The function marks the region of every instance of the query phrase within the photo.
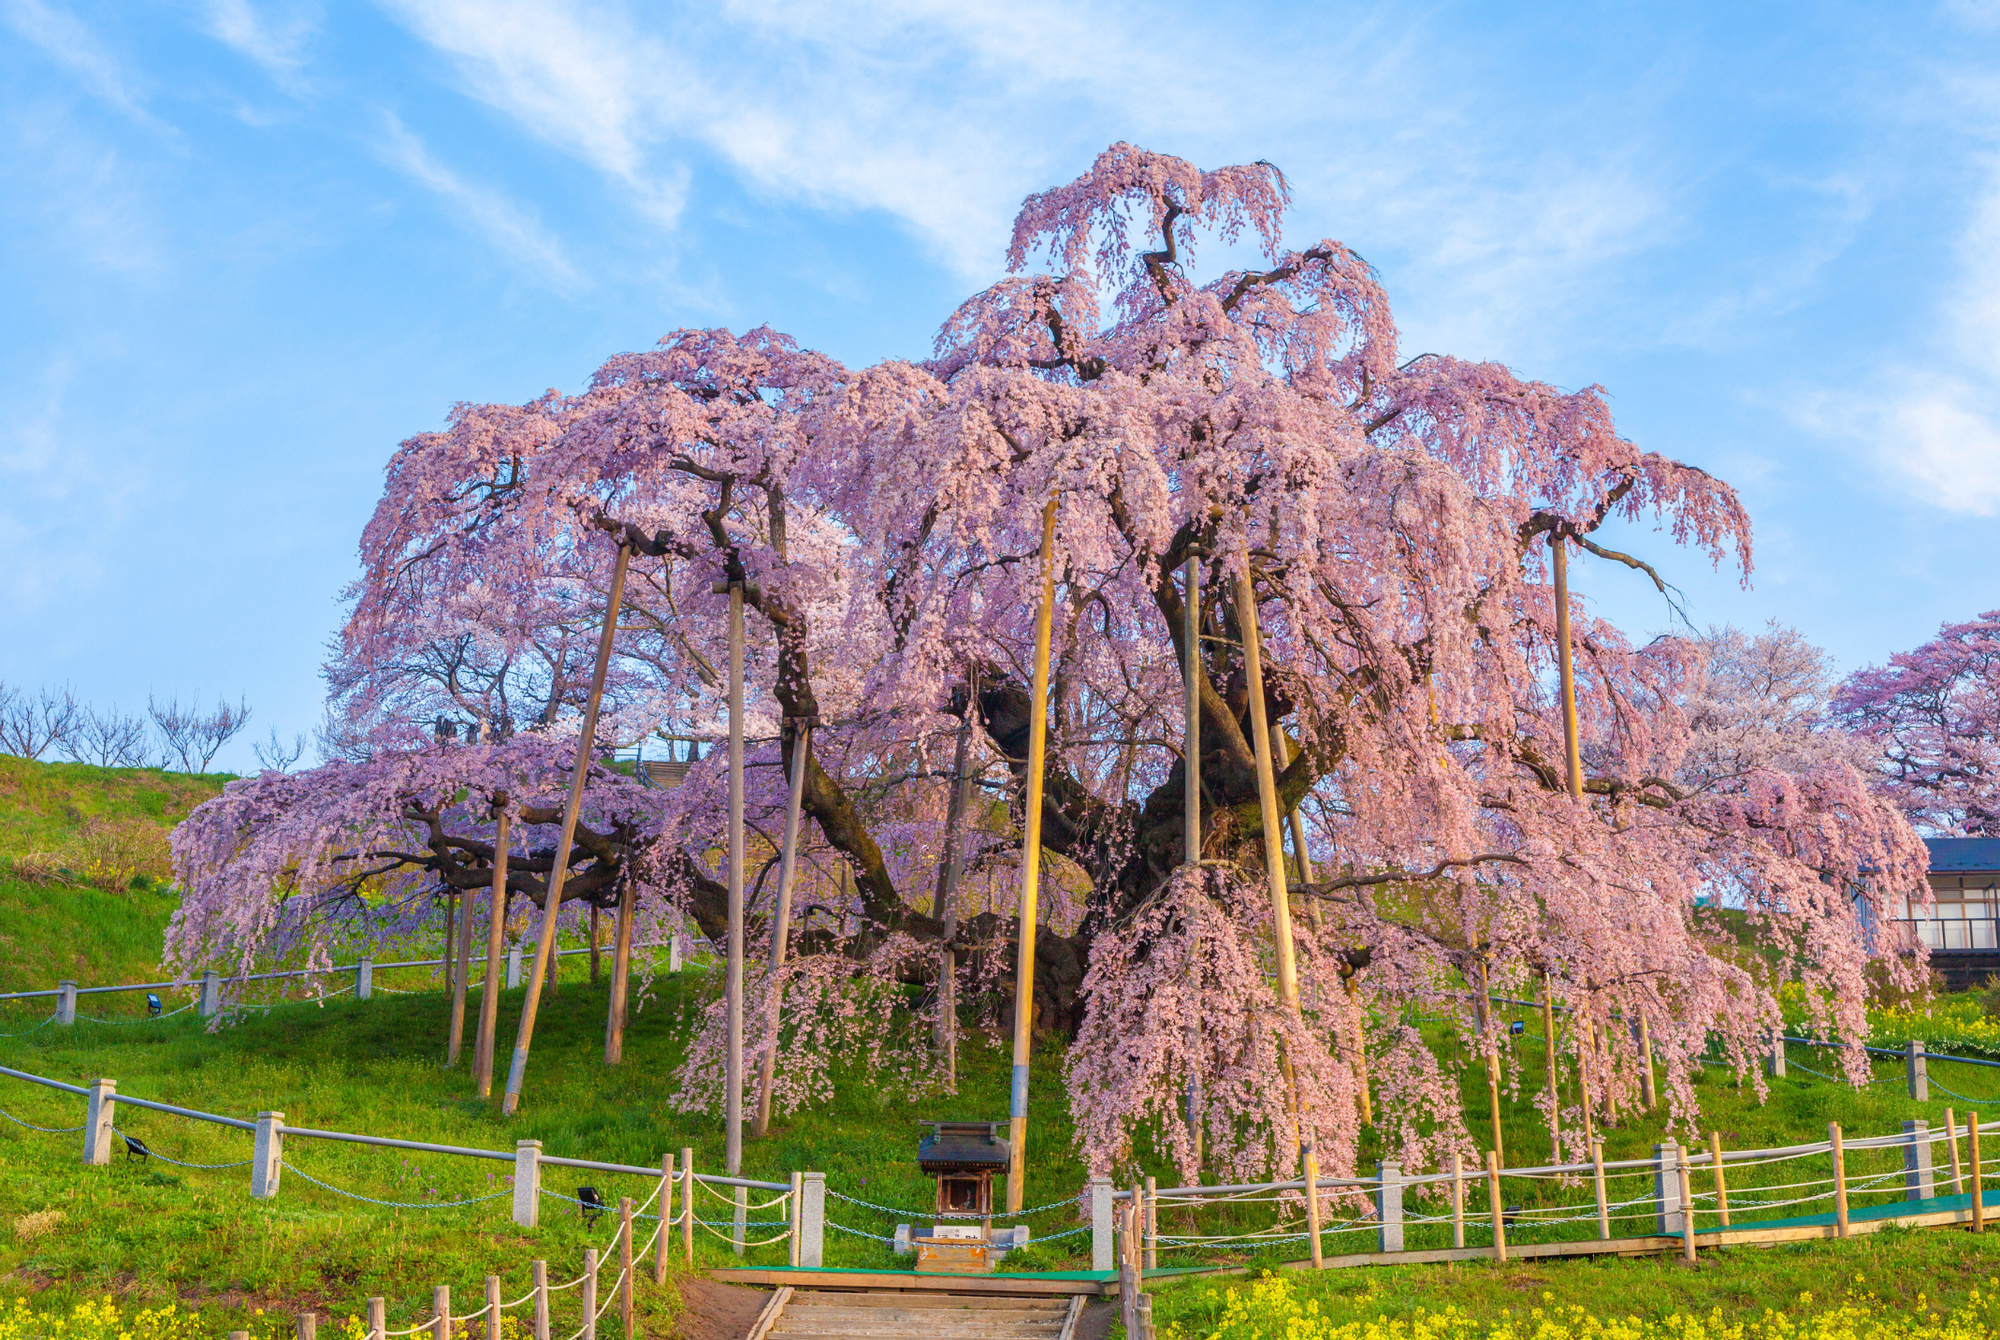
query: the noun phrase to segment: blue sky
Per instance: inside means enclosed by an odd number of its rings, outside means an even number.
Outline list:
[[[1009,223],[1024,194],[1071,178],[1118,138],[1215,166],[1268,158],[1294,183],[1293,241],[1339,237],[1382,270],[1411,352],[1493,358],[1562,386],[1605,385],[1627,435],[1736,483],[1757,520],[1757,567],[1750,591],[1654,536],[1628,536],[1685,588],[1696,623],[1793,622],[1851,669],[2000,600],[2000,5],[1080,5],[694,6],[411,0],[341,7],[276,0],[0,0],[0,390],[0,681],[71,682],[89,698],[142,707],[148,692],[247,695],[264,727],[306,731],[319,717],[318,665],[388,453],[403,436],[437,426],[451,403],[575,389],[602,359],[685,325],[774,325],[853,363],[921,354],[952,305],[997,275]],[[1633,573],[1586,563],[1577,585],[1637,637],[1666,628],[1668,612]]]

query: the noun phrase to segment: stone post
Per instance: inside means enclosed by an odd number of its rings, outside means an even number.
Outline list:
[[[522,1140],[517,1142],[516,1166],[513,1185],[513,1216],[515,1224],[528,1228],[537,1228],[539,1216],[540,1162],[542,1143],[537,1140]]]
[[[1930,1101],[1927,1073],[1927,1061],[1924,1042],[1912,1038],[1906,1045],[1906,1074],[1909,1095],[1914,1101],[1925,1102]]]
[[[257,1199],[272,1199],[278,1194],[281,1179],[284,1113],[277,1111],[265,1111],[258,1114],[255,1132],[252,1168],[252,1198]]]
[[[1683,1231],[1685,1220],[1681,1201],[1679,1168],[1683,1155],[1677,1143],[1671,1141],[1654,1145],[1654,1198],[1657,1204],[1656,1231],[1659,1235],[1678,1235]]]
[[[507,951],[505,985],[509,990],[521,986],[522,970],[522,952],[520,944],[516,942]]]
[[[87,1102],[87,1111],[84,1135],[84,1164],[92,1166],[104,1166],[110,1163],[114,1132],[115,1110],[115,1080],[100,1077],[92,1083]]]
[[[215,970],[205,970],[201,977],[198,1011],[200,1018],[214,1018],[219,1012],[219,980]]]
[[[1382,1162],[1378,1169],[1377,1215],[1378,1219],[1378,1250],[1385,1253],[1404,1251],[1404,1229],[1403,1178],[1400,1162]]]
[[[61,1026],[69,1026],[74,1024],[76,1015],[76,995],[77,987],[74,981],[65,980],[59,983],[56,1006],[55,1023]]]
[[[823,1247],[825,1216],[825,1173],[807,1171],[802,1176],[799,1216],[799,1266],[817,1268],[823,1266]]]
[[[1931,1143],[1929,1139],[1927,1122],[1923,1120],[1906,1120],[1901,1124],[1905,1139],[1903,1150],[1906,1190],[1906,1200],[1914,1201],[1931,1199],[1935,1194]]]
[[[1089,1180],[1092,1233],[1092,1270],[1097,1271],[1108,1271],[1115,1268],[1115,1258],[1113,1228],[1113,1199],[1112,1184],[1109,1178],[1097,1177]]]
[[[372,981],[373,965],[372,958],[362,957],[356,965],[356,974],[355,993],[358,1000],[368,1000],[372,998]]]
[[[1766,1071],[1770,1077],[1783,1077],[1787,1075],[1784,1033],[1780,1029],[1773,1037],[1770,1051],[1766,1060]]]

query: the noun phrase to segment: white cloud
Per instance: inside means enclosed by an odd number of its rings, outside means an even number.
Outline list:
[[[316,4],[280,4],[261,10],[247,0],[206,0],[204,19],[206,32],[258,64],[281,82],[291,86],[305,59],[305,47],[318,30],[321,15]]]
[[[421,140],[392,115],[387,117],[381,149],[384,160],[445,201],[463,223],[510,257],[527,265],[538,278],[553,277],[569,285],[580,278],[556,239],[545,232],[534,213],[496,192],[467,183],[432,158]]]
[[[160,124],[143,106],[138,80],[126,70],[122,62],[75,16],[40,0],[0,0],[9,25],[70,73],[91,93],[139,124],[158,129]]]

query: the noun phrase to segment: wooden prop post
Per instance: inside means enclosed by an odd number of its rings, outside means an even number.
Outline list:
[[[1496,1261],[1504,1263],[1508,1259],[1505,1237],[1505,1220],[1500,1181],[1500,1166],[1498,1156],[1494,1151],[1488,1151],[1486,1157],[1486,1167],[1494,1253]]]
[[[1199,866],[1202,851],[1201,732],[1201,688],[1206,674],[1201,653],[1201,559],[1191,554],[1183,564],[1184,586],[1182,633],[1182,672],[1184,691],[1184,728],[1183,751],[1184,794],[1183,821],[1184,865],[1191,869]],[[1200,1111],[1200,1087],[1198,1075],[1190,1074],[1187,1087],[1186,1112],[1196,1171],[1202,1167],[1204,1137]],[[1193,1047],[1198,1049],[1202,1035],[1198,1024],[1191,1029]]]
[[[1947,1107],[1944,1112],[1945,1133],[1950,1155],[1953,1195],[1965,1194],[1961,1159],[1957,1133],[1954,1122],[1953,1108]]]
[[[589,910],[590,983],[595,986],[599,980],[600,974],[600,909],[593,903]]]
[[[1465,1193],[1462,1154],[1455,1149],[1451,1155],[1451,1180],[1450,1185],[1452,1220],[1452,1243],[1454,1249],[1463,1249],[1465,1245]]]
[[[1642,1012],[1638,1022],[1638,1039],[1641,1097],[1643,1106],[1649,1111],[1656,1106],[1658,1101],[1648,1018]]]
[[[1712,1166],[1720,1228],[1728,1229],[1731,1223],[1720,1133],[1712,1130],[1710,1144]]]
[[[1968,1133],[1969,1157],[1968,1179],[1973,1233],[1983,1233],[1984,1223],[1983,1198],[1983,1169],[1980,1142],[1979,1118],[1976,1110],[1968,1113],[1967,1129]]]
[[[1272,903],[1273,933],[1280,1003],[1296,1023],[1302,1022],[1279,806],[1273,764],[1272,736],[1265,699],[1259,626],[1254,588],[1246,550],[1237,580],[1238,619],[1242,632],[1268,886]],[[1316,1270],[1324,1264],[1318,1227],[1318,1164],[1316,1150],[1308,1134],[1292,1058],[1287,1051],[1281,1054],[1294,1137],[1303,1164],[1312,1262]]]
[[[1838,1122],[1829,1122],[1828,1129],[1833,1170],[1836,1235],[1843,1238],[1849,1236],[1849,1213],[1846,1172],[1844,1161],[1844,1147],[1841,1128]]]
[[[455,898],[458,908],[458,942],[456,948],[456,968],[453,978],[448,1044],[447,1067],[456,1066],[462,1051],[472,944],[471,901],[463,890]]]
[[[619,1291],[619,1312],[627,1340],[636,1340],[637,1333],[634,1327],[634,1282],[633,1201],[629,1196],[620,1199],[620,1226],[619,1241],[621,1272]]]
[[[959,730],[954,753],[953,788],[948,801],[945,831],[945,855],[940,867],[935,910],[942,927],[934,1043],[945,1068],[947,1082],[955,1085],[957,1024],[956,959],[952,944],[957,930],[955,898],[963,867],[961,833],[972,780],[968,773],[971,732],[979,711],[977,676],[969,679],[966,713]]]
[[[657,1235],[653,1278],[655,1285],[664,1285],[667,1272],[667,1260],[675,1221],[674,1154],[670,1151],[663,1154],[661,1166],[660,1219],[661,1227]]]
[[[1593,1138],[1590,1142],[1592,1155],[1594,1188],[1597,1216],[1599,1241],[1610,1240],[1611,1230],[1604,1164],[1602,1142]]]
[[[561,832],[554,853],[535,959],[524,1001],[507,1085],[502,1104],[503,1114],[512,1115],[518,1106],[528,1060],[540,997],[553,955],[563,885],[583,795],[630,556],[630,550],[621,544],[617,551],[605,617],[582,724]]]
[[[1010,1105],[1010,1148],[1006,1206],[1008,1214],[1018,1214],[1024,1204],[1029,1071],[1034,1013],[1034,985],[1038,922],[1038,889],[1046,758],[1047,697],[1051,655],[1055,565],[1054,552],[1056,501],[1051,497],[1044,509],[1040,556],[1041,592],[1036,627],[1036,645],[1031,694],[1031,712],[1020,892]]]
[[[1552,988],[1548,975],[1544,974],[1541,1006],[1544,1026],[1545,1068],[1550,1106],[1549,1126],[1552,1150],[1552,1163],[1562,1163],[1560,1125],[1560,1094],[1557,1083],[1558,1075],[1556,1047],[1555,1018],[1552,997]]]
[[[743,587],[741,581],[728,584],[728,701],[729,723],[728,752],[727,956],[725,989],[726,1003],[726,1174],[733,1177],[741,1175],[743,1131],[743,994],[745,943],[744,885],[745,859],[744,784],[744,660]]]
[[[635,889],[628,878],[622,882],[614,932],[612,973],[606,1025],[605,1060],[607,1065],[621,1064],[623,1039],[628,1020],[630,967],[635,909]]]
[[[475,1045],[474,1076],[477,1096],[484,1098],[490,1096],[493,1073],[499,995],[502,979],[502,962],[508,901],[507,880],[511,815],[503,797],[496,797],[498,811],[493,860],[494,871],[490,900],[486,968],[482,991],[479,1028]]]
[[[1567,786],[1573,798],[1581,799],[1583,778],[1581,760],[1570,620],[1570,607],[1567,577],[1566,543],[1559,533],[1551,531],[1550,537],[1555,593],[1560,689],[1565,735]]]
[[[794,732],[792,743],[793,755],[771,941],[771,987],[767,1028],[773,1043],[759,1055],[759,1088],[752,1130],[753,1138],[762,1138],[767,1132],[771,1116],[775,1076],[776,1038],[782,1017],[782,1000],[778,982],[787,958],[794,881],[801,824],[802,799],[810,745],[810,729],[801,727]]]

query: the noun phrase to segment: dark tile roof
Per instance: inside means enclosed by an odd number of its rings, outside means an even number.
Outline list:
[[[1010,1141],[997,1135],[1001,1122],[920,1122],[934,1129],[920,1141],[918,1156],[920,1170],[929,1173],[969,1171],[1004,1170],[1008,1166],[1011,1152]]]
[[[1942,874],[2000,872],[2000,838],[1926,838],[1925,842],[1929,850],[1932,872]]]

